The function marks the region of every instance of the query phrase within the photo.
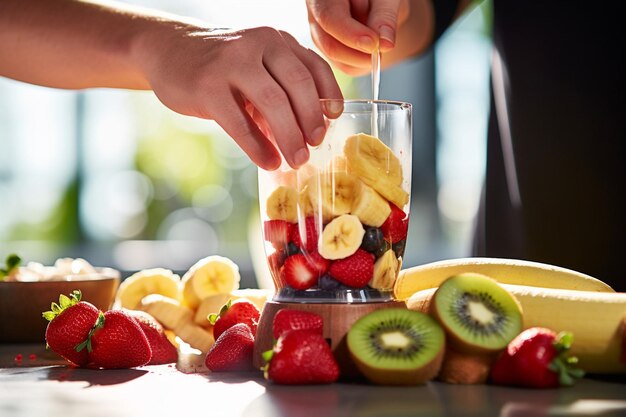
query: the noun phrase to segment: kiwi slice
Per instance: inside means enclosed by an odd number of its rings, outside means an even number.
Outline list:
[[[494,280],[484,275],[473,273],[467,273],[454,276],[444,281],[435,293],[430,305],[430,312],[440,323],[450,338],[450,342],[460,351],[473,351],[479,353],[485,353],[497,351],[505,348],[510,341],[522,331],[522,312],[519,302],[506,290]]]
[[[445,344],[445,334],[439,324],[429,316],[422,313],[399,308],[387,308],[377,310],[362,317],[353,324],[347,335],[347,347],[354,362],[363,375],[373,383],[391,385],[411,385],[422,384],[436,376],[441,366]]]

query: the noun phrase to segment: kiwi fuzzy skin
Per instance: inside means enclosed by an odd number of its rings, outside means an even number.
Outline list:
[[[483,384],[487,382],[491,368],[499,353],[484,354],[462,353],[457,351],[452,348],[447,348],[445,354],[441,369],[437,379],[444,382],[454,384]]]
[[[376,368],[362,361],[351,353],[350,355],[360,372],[372,383],[380,385],[419,385],[424,384],[430,380],[434,379],[440,372],[444,357],[445,350],[445,343],[433,359],[418,369],[393,370]]]

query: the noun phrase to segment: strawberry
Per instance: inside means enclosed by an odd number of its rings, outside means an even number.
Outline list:
[[[264,236],[265,240],[270,242],[277,250],[284,250],[289,241],[292,234],[292,230],[295,225],[283,220],[268,220],[264,222]]]
[[[285,333],[294,330],[310,330],[323,335],[323,320],[320,315],[313,313],[304,311],[289,309],[282,309],[275,314],[273,321],[273,327],[272,329],[274,338],[277,339]]]
[[[312,330],[293,330],[285,333],[279,338],[273,350],[265,353],[264,358],[268,363],[265,372],[265,378],[279,384],[318,384],[335,382],[339,376],[339,368],[327,342],[320,334]]]
[[[524,331],[511,341],[505,350],[495,362],[491,371],[491,380],[494,384],[520,386],[534,388],[552,388],[573,385],[575,378],[583,377],[583,371],[573,366],[578,360],[574,357],[564,355],[571,346],[573,335],[567,332],[557,334],[548,328],[534,327]]]
[[[69,297],[61,294],[59,298],[59,304],[52,302],[50,311],[43,312],[43,317],[49,321],[46,329],[45,336],[48,347],[53,351],[74,364],[80,366],[84,366],[89,363],[89,359],[87,351],[77,351],[76,347],[88,337],[90,331],[98,319],[99,311],[93,304],[81,300],[82,295],[80,290],[74,290]]]
[[[170,341],[165,334],[163,327],[152,315],[143,311],[135,310],[123,310],[135,319],[145,334],[151,349],[152,355],[148,365],[154,365],[172,363],[178,362],[178,350]]]
[[[315,268],[307,259],[304,254],[296,254],[287,258],[281,272],[281,281],[286,284],[297,290],[304,290],[312,287],[317,283],[319,275],[318,271]]]
[[[286,258],[286,252],[281,250],[277,250],[267,257],[267,258],[270,271],[275,281],[279,279],[280,274],[279,272]]]
[[[309,253],[317,251],[319,234],[316,225],[316,220],[314,216],[309,216],[305,218],[304,225],[302,226],[305,233],[304,237],[301,236],[300,229],[301,225],[295,224],[292,230],[291,241],[295,243],[299,248],[305,249]]]
[[[324,275],[328,270],[330,266],[331,262],[320,255],[318,251],[314,251],[312,252],[308,252],[304,254],[307,260],[312,266],[316,271],[318,275],[318,277]]]
[[[76,349],[80,351],[86,348],[90,359],[96,367],[108,369],[129,368],[146,365],[151,360],[152,352],[147,337],[136,320],[123,310],[111,310],[104,313],[100,312],[96,322],[86,339]]]
[[[221,308],[220,312],[216,314],[211,314],[208,316],[210,323],[214,325],[213,330],[214,339],[215,337],[216,341],[225,330],[239,323],[245,323],[250,329],[252,334],[255,335],[260,315],[260,311],[254,304],[249,301],[244,299],[240,299],[235,302],[230,301]]]
[[[365,287],[373,277],[374,265],[374,255],[362,249],[358,249],[354,254],[342,259],[337,260],[332,263],[329,269],[329,273],[333,278],[350,287],[357,288]]]
[[[393,244],[406,238],[408,231],[408,215],[394,204],[390,203],[391,213],[382,225],[381,228],[384,237]]]
[[[238,323],[227,329],[218,337],[215,343],[206,355],[205,364],[210,371],[216,372],[253,370],[252,362],[254,345],[254,337],[249,326],[243,323]]]

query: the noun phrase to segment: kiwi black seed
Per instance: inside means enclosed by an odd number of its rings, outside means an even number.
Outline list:
[[[522,330],[522,314],[520,306],[516,299],[493,279],[483,275],[472,273],[455,275],[443,282],[434,295],[431,305],[431,311],[444,328],[455,344],[462,348],[468,348],[485,352],[501,350]]]
[[[356,365],[366,378],[375,383],[397,385],[408,385],[424,383],[435,376],[439,370],[445,345],[445,335],[442,328],[428,315],[418,312],[397,308],[388,308],[374,311],[356,321],[349,331],[347,337],[347,345],[352,358]]]

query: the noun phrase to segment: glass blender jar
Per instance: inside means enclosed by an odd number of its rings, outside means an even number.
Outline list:
[[[357,319],[377,309],[386,308],[406,308],[403,302],[394,301],[393,287],[399,273],[406,244],[410,207],[412,124],[412,107],[409,103],[377,100],[346,100],[341,102],[344,112],[336,119],[328,119],[328,129],[321,145],[310,148],[310,160],[296,171],[285,163],[276,171],[259,170],[259,197],[265,254],[275,288],[275,296],[264,305],[256,334],[254,352],[255,367],[264,365],[262,353],[273,347],[272,323],[275,313],[284,308],[313,312],[322,316],[324,324],[323,332],[340,367],[342,378],[358,376],[358,371],[350,359],[344,337]],[[321,100],[321,106],[328,106],[331,100]]]
[[[328,129],[322,144],[310,149],[310,161],[295,171],[285,163],[276,171],[259,170],[259,193],[265,252],[275,287],[274,301],[304,303],[364,303],[389,301],[393,299],[393,285],[402,264],[408,226],[411,173],[411,104],[391,101],[345,100],[340,118],[328,120]],[[329,100],[322,100],[322,106],[328,105]]]

